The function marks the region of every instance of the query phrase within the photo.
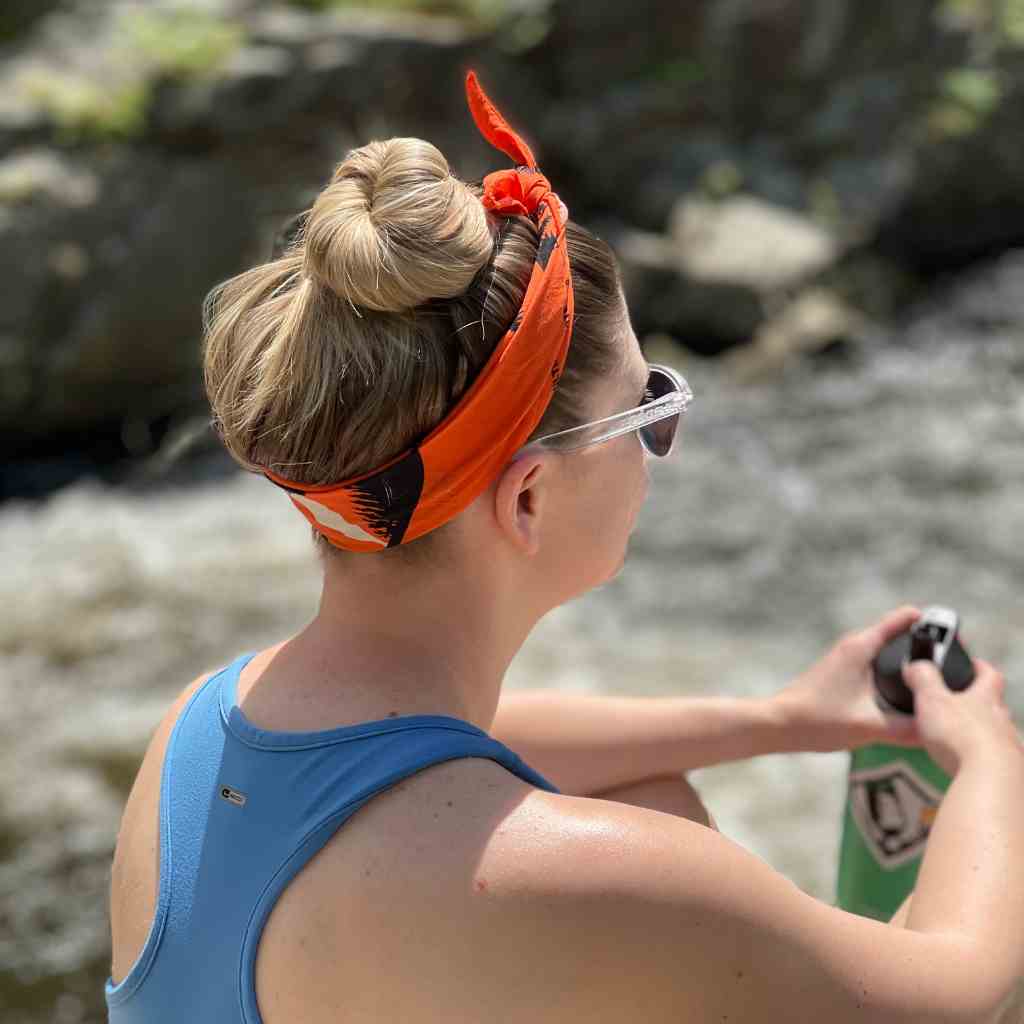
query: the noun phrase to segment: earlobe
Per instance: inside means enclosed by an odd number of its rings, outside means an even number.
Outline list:
[[[536,554],[540,546],[541,518],[545,503],[547,487],[547,459],[541,455],[531,455],[515,460],[507,466],[496,486],[494,511],[497,523],[509,541],[523,553],[531,556]]]

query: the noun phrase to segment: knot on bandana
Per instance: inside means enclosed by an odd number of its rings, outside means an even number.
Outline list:
[[[516,168],[504,169],[487,175],[483,180],[484,195],[481,200],[486,209],[500,216],[524,215],[536,219],[536,212],[543,199],[551,193],[550,181],[538,171],[521,166]]]

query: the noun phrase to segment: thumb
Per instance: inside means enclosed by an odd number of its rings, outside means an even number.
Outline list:
[[[932,661],[924,659],[919,659],[904,665],[902,669],[903,678],[907,685],[915,694],[945,688],[944,680],[938,669]]]

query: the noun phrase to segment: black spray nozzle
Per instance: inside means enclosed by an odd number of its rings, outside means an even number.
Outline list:
[[[949,639],[949,626],[935,621],[924,615],[907,632],[895,638],[883,648],[873,663],[875,687],[882,707],[910,714],[914,713],[914,696],[903,680],[902,667],[913,660],[928,660],[935,663],[949,689],[959,691],[967,688],[974,679],[974,669],[970,658],[960,642],[958,632]]]

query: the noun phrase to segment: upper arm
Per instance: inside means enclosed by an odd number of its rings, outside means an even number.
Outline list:
[[[593,1022],[640,1016],[646,1021],[818,1022],[870,1024],[984,1021],[1000,996],[985,994],[984,959],[969,955],[969,944],[959,936],[915,932],[851,914],[814,899],[758,858],[716,832],[671,815],[592,799],[565,831],[564,843],[552,850],[528,882],[526,901],[538,919],[522,931],[523,955],[530,960],[559,960],[564,977],[582,982],[574,988],[574,1008]]]

